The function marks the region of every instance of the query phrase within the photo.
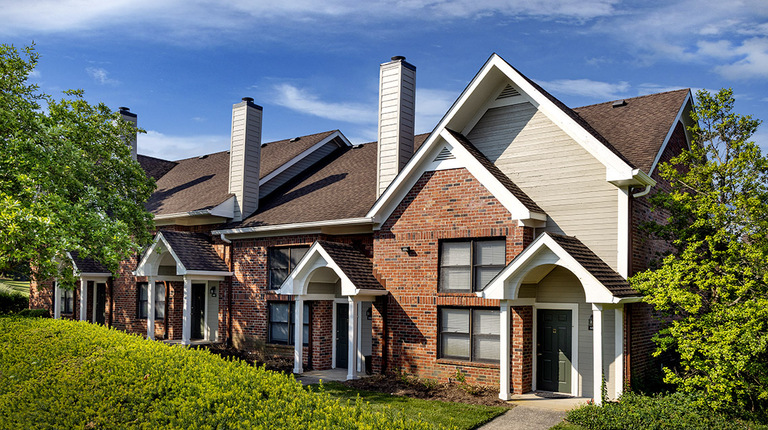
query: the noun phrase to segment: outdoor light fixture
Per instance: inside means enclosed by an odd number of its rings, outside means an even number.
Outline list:
[[[409,253],[411,250],[410,246],[401,246],[400,249],[403,252]]]
[[[591,314],[588,321],[588,330],[593,330],[593,317]]]
[[[210,296],[212,297],[216,297],[216,288],[215,286],[210,288]]]
[[[366,312],[366,316],[367,320],[372,320],[372,308],[368,308]]]

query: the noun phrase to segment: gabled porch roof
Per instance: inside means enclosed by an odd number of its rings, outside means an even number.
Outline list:
[[[331,269],[341,282],[341,296],[372,296],[387,295],[386,291],[373,274],[373,266],[371,260],[358,250],[350,245],[333,242],[318,240],[311,247],[283,283],[278,291],[279,294],[303,296],[307,294],[308,285],[317,269],[324,268]]]
[[[134,273],[137,276],[156,276],[160,275],[177,276],[191,275],[202,276],[232,276],[231,272],[224,261],[217,253],[209,237],[200,233],[169,231],[159,231],[156,236],[154,241],[143,257]],[[165,255],[166,251],[175,266],[175,274],[159,273],[161,265],[166,266],[170,261]]]
[[[540,236],[501,271],[478,296],[485,298],[507,300],[518,300],[520,288],[523,283],[537,283],[549,273],[554,266],[561,266],[572,272],[582,284],[587,302],[596,303],[621,303],[635,300],[641,295],[632,288],[626,280],[609,266],[577,238],[546,232]]]

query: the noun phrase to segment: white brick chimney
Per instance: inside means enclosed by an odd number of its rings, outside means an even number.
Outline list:
[[[135,129],[137,126],[137,114],[130,112],[130,108],[126,107],[119,107],[119,112],[123,120],[128,122],[132,124]],[[138,160],[137,159],[137,138],[136,133],[132,133],[134,134],[129,138],[128,138],[126,143],[131,147],[131,156],[134,161]]]
[[[232,112],[231,146],[230,151],[229,193],[235,194],[235,202],[234,221],[240,221],[248,217],[258,209],[262,120],[263,108],[253,103],[253,99],[249,97],[244,97],[241,102],[233,105]]]
[[[414,144],[415,90],[416,67],[405,61],[405,57],[395,56],[388,62],[380,65],[380,73],[378,137],[377,188],[377,197],[381,195],[394,178],[412,156]]]

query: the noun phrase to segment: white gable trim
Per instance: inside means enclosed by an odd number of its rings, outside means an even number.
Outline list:
[[[386,290],[379,290],[361,289],[355,286],[349,278],[344,273],[319,242],[315,242],[302,258],[277,291],[278,294],[300,296],[306,296],[309,278],[317,268],[330,268],[340,278],[341,284],[341,295],[346,296],[356,296],[360,295],[369,296],[375,296],[388,294]]]
[[[526,275],[533,269],[542,265],[556,265],[566,268],[578,278],[585,292],[586,302],[591,303],[619,303],[622,299],[614,296],[608,289],[545,232],[541,235],[497,275],[486,287],[483,291],[476,293],[479,297],[491,299],[510,300],[517,300],[519,296],[519,290]]]
[[[161,231],[156,234],[155,239],[153,243],[144,255],[142,259],[133,274],[136,276],[156,276],[161,256],[160,254],[163,250],[170,253],[176,264],[177,277],[186,274],[186,269],[177,255],[164,237]]]
[[[450,169],[465,168],[493,195],[497,198],[510,213],[513,218],[519,220],[519,225],[534,226],[543,226],[547,218],[546,214],[530,211],[459,142],[447,130],[442,129],[439,134],[430,136],[429,150],[425,149],[426,143],[422,147],[385,191],[366,216],[374,221],[374,229],[379,229],[394,211],[419,179],[425,172]],[[435,160],[445,147],[449,150],[455,158],[440,160]]]
[[[679,122],[682,122],[685,130],[684,116],[683,118],[684,113],[690,110],[690,105],[692,102],[692,96],[690,90],[689,90],[687,95],[678,112],[652,164],[649,170],[648,175],[652,174],[657,166]],[[690,137],[686,128],[685,133],[688,146],[690,147]]]
[[[339,131],[335,131],[328,136],[285,163],[259,181],[259,187],[264,186],[265,184],[279,175],[289,168],[297,163],[325,145],[329,142],[337,138],[341,140],[345,146],[352,146],[351,142]]]

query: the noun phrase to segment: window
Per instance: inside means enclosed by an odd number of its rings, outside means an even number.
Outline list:
[[[147,319],[149,302],[148,299],[148,283],[139,283],[138,286],[139,293],[138,298],[138,319]],[[155,284],[155,313],[154,320],[160,320],[165,318],[165,287],[161,284]]]
[[[270,248],[268,251],[269,273],[269,288],[277,290],[299,261],[306,253],[309,248],[305,245],[300,247],[290,247]]]
[[[295,317],[294,312],[295,302],[271,302],[269,305],[269,343],[292,345],[294,344]],[[309,304],[304,302],[303,309],[303,345],[308,345],[309,337]]]
[[[482,290],[505,266],[505,239],[496,239],[494,240],[447,241],[440,242],[440,273],[439,290],[443,292],[469,292]]]
[[[500,338],[499,334],[500,314],[499,310],[491,309],[445,308],[439,308],[439,357],[469,361],[490,362],[499,362]]]
[[[61,291],[60,296],[61,294],[61,313],[68,314],[73,312],[74,302],[74,291],[66,288],[59,287]]]

